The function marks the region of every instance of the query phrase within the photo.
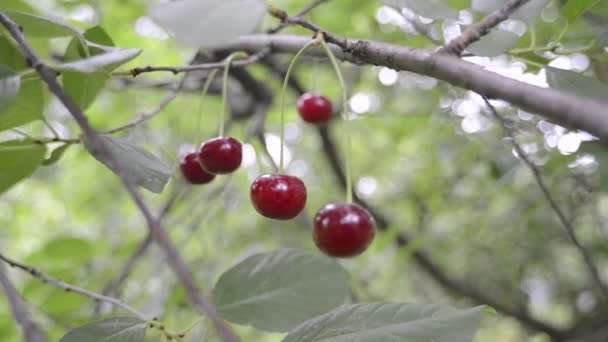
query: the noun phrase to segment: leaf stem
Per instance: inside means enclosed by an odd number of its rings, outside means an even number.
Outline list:
[[[295,55],[288,68],[283,82],[281,94],[281,100],[280,109],[281,113],[280,120],[280,153],[279,168],[278,170],[279,174],[284,173],[284,152],[285,130],[285,96],[289,79],[295,65],[300,56],[304,54],[312,45],[317,44],[323,41],[322,34],[317,34],[314,39],[305,44],[303,48]]]
[[[231,62],[236,58],[246,58],[247,54],[241,51],[230,54],[226,59],[224,65],[223,81],[222,94],[222,103],[223,107],[221,119],[219,125],[219,136],[224,136],[224,126],[226,115],[228,111],[227,99],[228,87],[228,78],[230,66]]]
[[[321,41],[321,45],[327,54],[330,60],[338,78],[342,93],[342,102],[343,118],[345,122],[345,140],[346,148],[345,161],[346,187],[346,202],[351,204],[353,200],[352,187],[351,157],[352,155],[351,151],[352,149],[350,127],[350,117],[348,107],[347,93],[344,79],[336,58],[323,38]]]

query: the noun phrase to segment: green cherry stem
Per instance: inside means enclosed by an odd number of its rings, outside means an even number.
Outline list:
[[[211,84],[218,72],[218,69],[213,69],[209,74],[203,86],[201,94],[201,101],[200,106],[202,112],[204,110],[203,105],[207,94]],[[202,133],[201,130],[201,115],[199,114],[197,118],[197,124],[196,122],[197,132],[198,136],[200,137]]]
[[[235,58],[243,58],[247,57],[247,54],[243,52],[236,52],[231,54],[226,58],[224,68],[223,78],[222,97],[222,103],[223,107],[222,114],[219,126],[219,135],[220,137],[224,135],[224,130],[225,120],[228,110],[227,100],[228,86],[228,78],[230,66],[232,62]]]
[[[317,44],[322,41],[322,35],[317,34],[314,39],[305,44],[303,48],[295,55],[288,68],[285,77],[282,87],[280,109],[281,113],[280,120],[280,150],[279,173],[282,174],[284,173],[284,157],[285,125],[285,95],[289,79],[295,65],[297,61],[312,45]]]
[[[350,122],[350,117],[348,109],[347,94],[345,83],[339,66],[337,60],[324,39],[321,39],[321,45],[327,54],[337,75],[342,92],[342,105],[343,115],[345,122],[345,135],[346,151],[345,160],[346,186],[346,199],[347,203],[352,203],[353,199],[352,188],[351,159],[351,145]]]

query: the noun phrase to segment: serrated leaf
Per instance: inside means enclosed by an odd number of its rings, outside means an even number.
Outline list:
[[[138,185],[152,192],[157,193],[162,192],[169,179],[172,174],[171,168],[163,161],[145,149],[138,146],[125,139],[106,135],[98,135],[101,142],[110,152],[119,164],[121,169]],[[102,163],[111,169],[106,160],[100,156],[98,152],[94,151],[90,143],[87,139],[83,139],[84,145],[93,156]]]
[[[578,152],[584,154],[590,154],[594,156],[599,166],[598,174],[599,178],[599,190],[604,192],[608,191],[608,146],[599,142],[594,141],[582,143],[579,148]]]
[[[254,32],[261,23],[266,13],[266,2],[262,0],[226,0],[222,1],[212,0],[182,0],[159,5],[152,8],[150,12],[151,18],[162,27],[173,34],[177,42],[190,47],[208,49],[216,49],[235,42],[240,36]]]
[[[362,304],[348,305],[338,308],[304,323],[289,333],[283,342],[312,342],[316,341],[331,342],[348,342],[352,341],[363,342],[391,341],[424,342],[468,342],[472,340],[478,329],[485,307],[479,307],[463,310],[433,305],[425,305],[382,303],[372,304]]]
[[[549,0],[531,0],[512,14],[509,18],[522,20],[529,24],[533,24],[542,11],[548,4]],[[499,10],[504,7],[508,0],[472,0],[471,8],[477,11],[487,13],[493,12]]]
[[[43,160],[46,152],[45,145],[34,144],[30,141],[9,141],[0,143],[0,165],[3,165],[0,169],[0,193],[4,192],[17,183],[33,174]]]
[[[4,66],[0,65],[0,113],[4,111],[13,101],[19,92],[21,81],[21,77],[16,73],[8,68]]]
[[[61,64],[56,67],[57,70],[64,72],[77,72],[89,74],[98,71],[103,70],[107,72],[111,71],[111,69],[116,67],[129,61],[141,54],[142,50],[138,49],[117,49],[117,50],[97,55],[84,59],[73,62]]]
[[[82,31],[78,28],[63,22],[57,19],[45,17],[17,11],[5,11],[6,14],[14,21],[21,26],[25,35],[33,37],[51,38],[58,37],[64,37],[77,35],[82,35]]]
[[[147,326],[146,322],[136,318],[128,317],[116,317],[100,321],[92,322],[76,328],[69,332],[60,339],[60,342],[140,342],[144,340]]]
[[[551,88],[557,89],[561,91],[572,93],[582,97],[586,97],[594,99],[601,102],[608,102],[607,93],[608,95],[608,85],[596,79],[584,76],[573,71],[559,69],[551,67],[546,67],[546,74],[547,82]]]
[[[441,20],[442,19],[452,19],[457,20],[459,16],[457,11],[445,4],[439,0],[427,0],[423,1],[417,0],[382,0],[382,2],[390,6],[399,7],[406,7],[419,15],[429,18]]]
[[[43,117],[44,103],[43,85],[41,80],[28,80],[21,82],[19,92],[5,110],[0,113],[0,131],[19,126],[41,118]]]
[[[562,8],[562,13],[567,19],[571,23],[575,21],[584,12],[600,2],[600,0],[569,0]]]
[[[312,255],[296,250],[286,249],[271,253],[258,254],[248,258],[230,269],[222,275],[212,292],[214,302],[223,318],[242,325],[250,325],[263,330],[280,332],[288,330],[312,317],[316,316],[344,303],[348,293],[348,274],[335,260],[326,257]]]
[[[494,29],[487,35],[483,37],[478,41],[470,45],[466,50],[478,56],[492,57],[501,55],[516,45],[520,37],[516,34],[512,32],[499,29]]]
[[[81,109],[85,110],[92,104],[104,87],[109,77],[109,70],[85,75],[79,72],[67,72],[63,74],[63,84],[66,91],[74,100],[78,104]],[[97,26],[89,29],[84,33],[84,37],[87,41],[89,52],[92,56],[105,52],[105,48],[111,48],[114,44],[112,40],[102,27]],[[65,61],[70,62],[80,60],[86,56],[84,49],[81,43],[78,39],[74,38],[70,42],[64,56]],[[104,49],[98,48],[97,45],[104,46]]]
[[[65,144],[61,146],[56,148],[52,151],[50,156],[42,162],[43,167],[44,166],[49,166],[54,164],[59,161],[65,152],[73,144]]]

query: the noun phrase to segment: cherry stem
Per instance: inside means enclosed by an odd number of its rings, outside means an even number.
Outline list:
[[[312,45],[317,44],[322,41],[322,35],[317,34],[314,39],[310,41],[295,55],[288,68],[285,77],[282,88],[281,97],[281,104],[280,108],[281,112],[280,121],[280,156],[279,167],[278,171],[280,175],[284,173],[284,162],[285,120],[285,95],[289,79],[295,65],[300,56],[304,54]]]
[[[213,69],[209,74],[203,86],[201,94],[201,101],[200,106],[202,111],[204,110],[203,105],[205,99],[211,84],[218,71],[218,69]],[[201,131],[201,115],[199,115],[197,119],[196,128],[197,126],[197,132],[198,136],[201,136],[202,132]]]
[[[337,75],[342,92],[342,112],[346,127],[345,128],[345,139],[346,149],[345,160],[346,186],[346,202],[351,204],[353,200],[352,187],[351,158],[351,146],[350,121],[350,117],[348,109],[347,94],[345,83],[339,66],[337,60],[324,39],[321,40],[321,45],[327,54]]]
[[[224,130],[225,118],[228,111],[227,99],[228,87],[228,78],[230,66],[234,58],[246,58],[247,54],[243,52],[236,52],[231,54],[226,58],[225,62],[223,78],[222,97],[222,103],[223,107],[221,119],[219,125],[219,135],[220,137],[224,135]]]

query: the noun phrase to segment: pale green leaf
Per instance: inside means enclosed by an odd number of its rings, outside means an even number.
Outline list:
[[[587,77],[573,71],[547,67],[546,72],[547,81],[550,87],[562,91],[572,93],[579,96],[591,98],[601,102],[608,102],[608,85],[594,78]]]
[[[72,330],[62,337],[58,342],[140,342],[144,340],[147,326],[146,322],[136,318],[128,317],[116,317],[108,319],[94,322],[83,325]]]
[[[503,54],[517,44],[517,42],[521,37],[512,32],[499,29],[494,29],[487,35],[483,37],[478,41],[467,47],[467,51],[479,56],[494,57]]]

